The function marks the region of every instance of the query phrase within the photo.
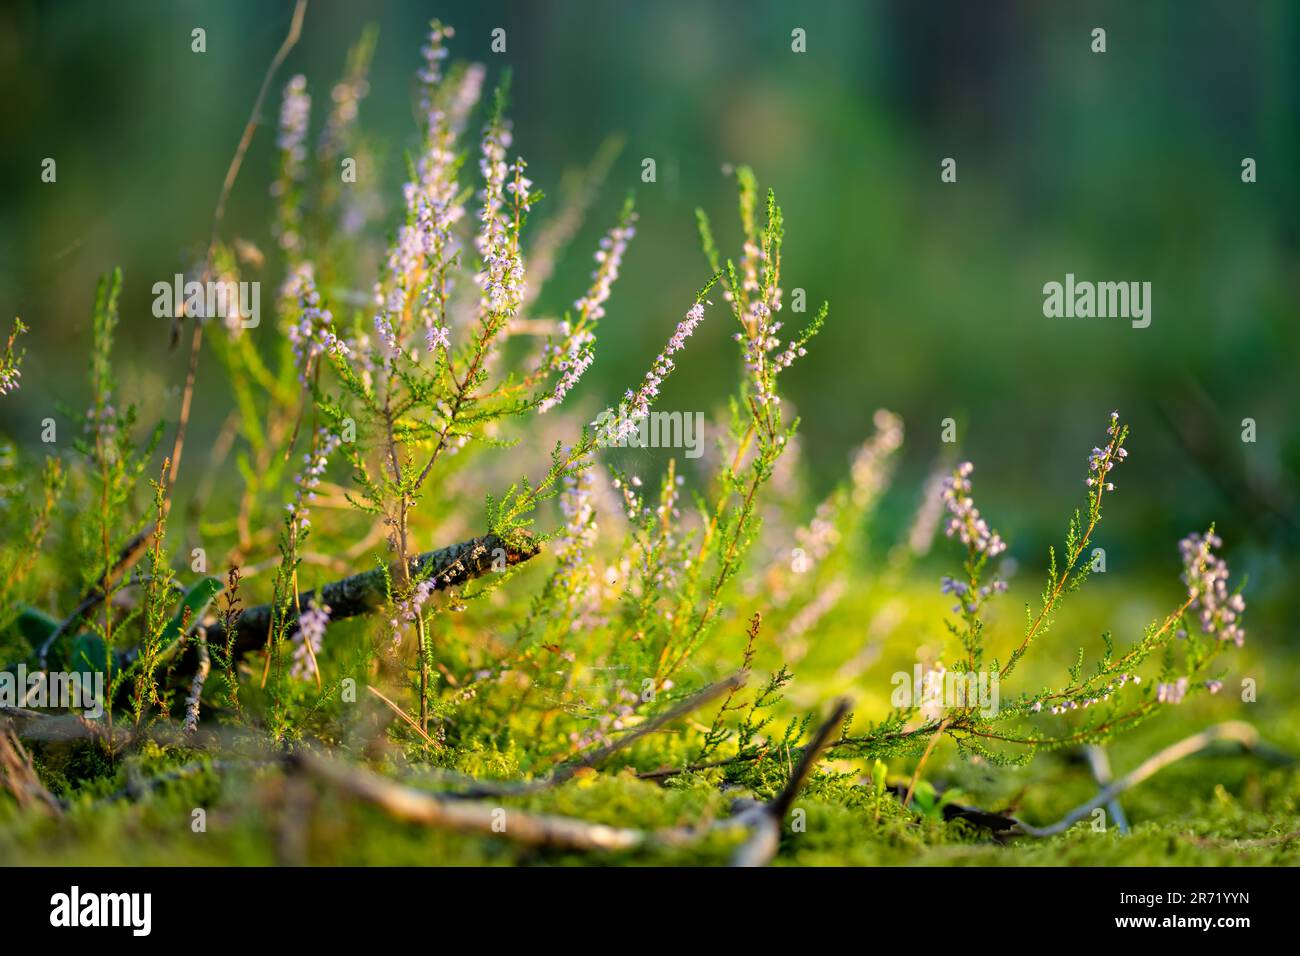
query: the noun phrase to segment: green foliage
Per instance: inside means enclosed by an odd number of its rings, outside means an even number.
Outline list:
[[[534,781],[619,742],[729,673],[742,674],[709,716],[687,715],[560,784],[506,793],[508,806],[648,829],[688,826],[727,815],[731,795],[771,801],[788,788],[814,736],[818,700],[845,688],[863,696],[801,792],[810,820],[806,839],[783,833],[782,861],[952,861],[991,853],[984,835],[946,813],[960,800],[1012,801],[979,781],[940,786],[927,756],[947,737],[972,767],[1024,766],[1035,753],[1118,740],[1183,696],[1193,708],[1211,694],[1241,596],[1215,596],[1216,618],[1196,583],[1218,570],[1213,528],[1184,552],[1185,597],[1124,650],[1094,620],[1075,634],[1102,634],[1100,653],[1046,641],[1064,602],[1090,578],[1088,552],[1129,433],[1115,415],[1090,467],[1087,506],[1068,520],[1063,549],[1047,552],[1047,582],[1019,637],[997,658],[1006,629],[994,613],[1001,543],[970,505],[969,464],[953,471],[945,501],[965,553],[944,587],[959,603],[939,626],[931,593],[912,589],[913,543],[876,548],[875,512],[893,475],[903,421],[880,410],[846,477],[818,504],[801,487],[798,420],[785,416],[783,373],[808,352],[830,316],[824,302],[796,333],[783,332],[785,213],[748,167],[737,169],[740,250],[726,257],[703,210],[696,215],[708,275],[644,378],[608,402],[578,390],[636,214],[629,197],[598,250],[591,288],[545,329],[530,276],[549,275],[548,247],[527,228],[541,196],[510,149],[505,79],[484,113],[475,164],[464,141],[482,68],[441,65],[446,30],[434,22],[420,85],[419,150],[410,155],[397,228],[382,247],[341,227],[350,197],[330,176],[304,174],[306,80],[291,80],[280,119],[274,221],[284,279],[271,322],[258,331],[210,316],[206,341],[224,375],[230,422],[191,520],[173,515],[169,460],[145,486],[163,424],[141,441],[135,408],[120,398],[111,360],[122,276],[101,282],[92,316],[91,407],[77,422],[76,454],[39,464],[0,457],[5,492],[22,472],[0,557],[0,648],[32,662],[53,639],[51,662],[104,669],[112,706],[96,744],[37,750],[38,774],[70,809],[50,856],[99,856],[127,829],[164,833],[179,808],[207,802],[231,815],[221,838],[187,851],[196,861],[276,862],[273,826],[286,826],[285,791],[298,783],[283,754],[325,749],[427,788],[485,780]],[[688,340],[714,303],[720,296],[735,322],[735,389],[707,424],[715,449],[695,468],[624,446],[661,411],[661,387],[691,356]],[[484,838],[440,833],[428,841],[332,794],[313,810],[304,841],[311,862],[578,862],[574,855],[508,848]],[[1037,680],[988,713],[971,696],[939,706],[889,700],[868,650],[910,669],[922,634],[938,632],[943,647],[926,662],[932,675],[946,652],[959,673]],[[725,862],[739,835],[719,831],[695,843],[628,853],[620,862]],[[332,114],[316,161],[373,157],[351,114]],[[0,854],[23,858],[42,826],[0,798]],[[308,592],[373,567],[377,588],[340,609],[306,601]],[[339,98],[360,97],[375,44],[369,32],[349,57]],[[212,274],[238,282],[255,259],[237,246],[214,249]],[[499,550],[480,565],[472,547],[440,568],[419,556],[470,539]],[[232,773],[215,770],[224,733],[260,755]],[[158,782],[135,820],[117,791],[143,775]],[[195,530],[226,580],[183,567]],[[1271,825],[1296,792],[1289,777],[1272,782],[1276,800],[1251,821]],[[216,734],[190,748],[165,735],[182,718]],[[256,607],[265,628],[252,649],[236,645],[241,620]],[[886,774],[905,765],[913,774],[913,804],[904,808]],[[210,671],[177,670],[199,649],[210,656]],[[132,718],[125,746],[111,732],[115,714]],[[153,846],[132,846],[133,859],[154,860]]]

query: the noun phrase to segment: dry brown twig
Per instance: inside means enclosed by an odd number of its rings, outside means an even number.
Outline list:
[[[36,772],[31,758],[23,746],[11,722],[6,720],[0,726],[0,785],[14,796],[21,809],[36,808],[50,816],[62,817],[62,806],[43,784]]]
[[[814,768],[849,712],[851,701],[842,697],[836,704],[831,714],[818,730],[813,739],[802,751],[800,759],[783,791],[771,802],[751,809],[747,814],[752,818],[743,822],[752,829],[751,835],[732,856],[731,867],[755,867],[767,865],[775,855],[779,847],[781,825],[798,794],[807,782]]]
[[[622,851],[646,847],[677,848],[689,846],[717,831],[741,828],[751,832],[733,859],[733,866],[764,866],[774,854],[779,843],[780,824],[849,710],[849,701],[841,700],[806,748],[782,793],[768,804],[753,804],[731,817],[699,827],[666,828],[652,831],[596,824],[569,817],[508,809],[482,802],[431,794],[393,781],[371,771],[305,750],[295,753],[290,762],[322,782],[380,808],[398,820],[463,833],[499,837],[524,846],[585,851]],[[686,704],[697,706],[727,691],[738,676],[732,675],[666,713],[656,726],[685,712]],[[588,757],[585,766],[610,751],[602,750]],[[610,747],[626,746],[625,742]]]
[[[227,202],[259,121],[262,106],[275,74],[299,39],[308,0],[297,0],[287,35],[271,61],[225,177],[214,213],[211,235],[205,259],[203,281],[209,280]],[[116,562],[103,572],[92,589],[43,643],[39,651],[40,664],[44,668],[49,650],[57,639],[102,602],[108,591],[146,552],[156,524],[151,522],[123,547]],[[193,402],[194,387],[202,341],[202,324],[195,320],[185,382],[170,459],[171,464],[163,494],[163,521],[170,510],[173,490],[177,479]],[[179,319],[178,315],[172,331],[173,348],[179,336]]]

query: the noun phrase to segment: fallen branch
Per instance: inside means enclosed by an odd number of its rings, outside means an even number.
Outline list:
[[[1106,750],[1102,746],[1089,744],[1083,749],[1095,782],[1104,788],[1113,782],[1113,775]],[[1127,834],[1129,830],[1127,819],[1121,804],[1115,799],[1107,803],[1107,810],[1121,834]]]
[[[413,557],[408,561],[412,579],[428,577],[436,591],[462,584],[488,573],[503,558],[507,568],[531,559],[541,551],[531,540],[522,547],[512,547],[496,535],[490,534]],[[332,622],[376,611],[387,598],[384,569],[375,568],[326,585],[322,588],[303,593],[297,606],[306,607],[313,603],[329,607]],[[236,657],[265,647],[274,608],[270,603],[249,608],[241,614],[236,625],[233,646]],[[184,653],[177,666],[178,673],[191,674],[198,666],[198,656],[193,644]],[[219,621],[208,625],[208,644],[222,648],[227,641],[224,625]],[[298,618],[296,608],[292,606],[286,612],[285,626],[292,627]]]
[[[1201,732],[1169,746],[1148,759],[1128,774],[1103,789],[1089,801],[1071,811],[1059,821],[1046,827],[1036,827],[1020,821],[1020,829],[1027,835],[1037,837],[1051,836],[1068,830],[1072,825],[1098,808],[1109,804],[1120,794],[1146,780],[1165,767],[1208,748],[1218,742],[1236,743],[1248,750],[1253,750],[1259,742],[1259,731],[1252,725],[1238,721],[1230,721],[1212,726]]]
[[[373,772],[306,751],[299,751],[292,759],[293,763],[312,776],[378,807],[399,820],[458,832],[500,837],[522,845],[575,850],[625,850],[644,845],[651,836],[647,831],[589,823],[572,818],[505,809],[476,802],[442,799],[410,787],[393,782]]]
[[[290,764],[344,792],[380,808],[398,820],[463,833],[499,837],[525,846],[587,851],[619,851],[648,847],[677,848],[691,845],[713,832],[741,827],[752,832],[733,859],[733,865],[754,866],[767,864],[779,844],[780,823],[848,712],[849,702],[842,699],[808,746],[781,794],[769,804],[751,804],[731,817],[696,828],[679,827],[651,831],[596,824],[569,817],[508,809],[482,802],[431,794],[390,780],[374,772],[302,749],[291,756]],[[741,676],[736,674],[706,689],[644,726],[644,733],[690,710],[728,690]],[[571,766],[586,766],[630,742],[627,738]]]
[[[198,637],[198,665],[192,681],[190,693],[186,700],[186,712],[182,728],[182,733],[191,734],[197,732],[200,714],[202,692],[210,670],[211,663],[205,629],[200,626]]]
[[[767,865],[776,854],[779,847],[781,825],[791,806],[810,776],[817,762],[830,744],[833,736],[848,714],[852,703],[846,698],[840,698],[830,716],[821,726],[810,743],[803,748],[802,755],[783,791],[773,800],[742,815],[752,832],[750,836],[733,855],[730,865],[734,867],[757,867]]]

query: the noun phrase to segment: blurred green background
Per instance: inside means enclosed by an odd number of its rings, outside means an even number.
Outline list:
[[[1019,555],[1036,557],[1062,533],[1065,511],[1081,502],[1087,453],[1117,407],[1134,429],[1103,533],[1110,572],[1176,573],[1175,539],[1216,520],[1234,570],[1252,575],[1251,598],[1284,599],[1298,531],[1297,322],[1300,6],[1289,2],[1004,3],[920,2],[730,3],[490,2],[363,3],[311,0],[302,40],[281,72],[231,201],[224,235],[245,237],[269,252],[274,129],[280,86],[295,71],[307,74],[319,108],[365,24],[379,24],[379,44],[361,122],[388,149],[381,191],[392,212],[400,195],[402,150],[414,146],[413,77],[429,17],[455,25],[452,55],[514,70],[515,145],[544,189],[590,159],[611,132],[628,140],[593,213],[539,305],[553,315],[584,288],[592,249],[628,189],[636,187],[642,219],[602,330],[602,351],[583,388],[588,398],[615,394],[641,373],[707,274],[695,240],[693,208],[707,208],[728,251],[738,246],[729,164],[748,163],[776,191],[787,215],[786,285],[833,304],[828,329],[787,378],[817,488],[836,481],[879,405],[902,413],[909,429],[902,475],[886,513],[897,526],[908,521],[923,477],[941,451],[940,420],[956,418],[962,455],[976,461],[976,498]],[[8,2],[0,13],[0,78],[5,145],[0,163],[0,326],[19,314],[30,327],[22,391],[0,400],[2,431],[35,451],[40,421],[60,404],[83,408],[90,308],[96,277],[116,264],[126,273],[120,355],[124,390],[143,402],[145,418],[172,417],[185,359],[150,312],[151,284],[190,264],[206,243],[219,186],[265,69],[289,22],[289,2]],[[1151,281],[1154,321],[1141,331],[1118,319],[1045,319],[1041,286],[1070,272],[1082,279]],[[733,386],[735,362],[726,321],[706,322],[666,392],[664,408],[712,409]],[[194,434],[210,438],[229,408],[210,365],[200,372]],[[40,183],[41,160],[57,158],[58,184]],[[940,183],[942,158],[958,160],[958,183]],[[492,28],[507,29],[507,54],[489,52]],[[642,158],[656,159],[659,182],[640,184]],[[207,29],[207,53],[190,52],[190,30]],[[1091,53],[1091,29],[1107,29],[1107,53]],[[1242,158],[1257,160],[1258,183],[1241,182]],[[793,28],[807,31],[807,53],[791,52]],[[1240,422],[1257,421],[1258,442],[1243,444]],[[281,277],[273,253],[266,283]]]

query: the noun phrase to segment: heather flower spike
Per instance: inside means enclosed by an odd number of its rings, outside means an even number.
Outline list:
[[[0,395],[5,395],[16,390],[20,386],[21,372],[21,365],[23,354],[21,350],[15,351],[15,342],[18,336],[28,331],[20,319],[15,318],[12,329],[7,339],[4,353],[0,358]]]
[[[672,357],[684,348],[687,340],[703,320],[707,301],[704,297],[712,283],[711,281],[678,324],[663,350],[655,359],[640,386],[636,390],[628,389],[620,405],[617,419],[607,415],[602,427],[602,440],[612,445],[625,440],[636,431],[638,424],[649,415],[651,405],[659,394],[659,388],[675,367]]]
[[[617,224],[602,240],[594,258],[598,266],[592,274],[593,285],[586,295],[575,302],[576,319],[567,314],[560,326],[561,342],[548,344],[545,356],[545,367],[559,373],[551,394],[542,398],[537,408],[543,413],[560,405],[594,360],[595,326],[605,314],[604,306],[610,295],[628,245],[635,232],[636,214],[630,196]]]
[[[298,626],[291,639],[294,646],[291,676],[295,679],[301,680],[314,679],[320,683],[320,672],[318,657],[322,649],[326,629],[330,619],[330,607],[311,603],[298,618]]]

